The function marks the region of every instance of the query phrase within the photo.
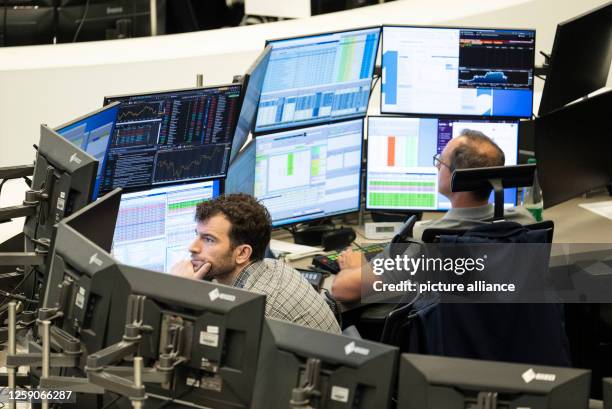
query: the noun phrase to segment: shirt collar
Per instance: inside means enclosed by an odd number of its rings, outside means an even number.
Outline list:
[[[449,219],[449,218],[456,219],[479,220],[484,220],[493,216],[494,212],[494,207],[490,202],[485,205],[476,207],[462,208],[450,208],[442,218]]]
[[[233,284],[233,287],[240,288],[244,288],[248,279],[251,275],[256,269],[257,267],[261,262],[252,262],[242,269],[242,270],[238,275],[238,276]]]

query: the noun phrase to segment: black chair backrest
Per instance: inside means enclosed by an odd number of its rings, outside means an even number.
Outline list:
[[[463,236],[466,232],[471,232],[475,229],[456,229],[430,228],[423,231],[422,236],[422,241],[426,243],[435,243],[439,242],[441,236]],[[545,232],[546,238],[544,242],[548,243],[552,243],[554,231],[554,223],[550,220],[546,220],[544,221],[527,225],[518,225],[522,228],[532,231],[540,231]],[[490,224],[481,226],[487,229],[488,237],[504,235],[510,235],[514,233],[507,231],[508,223],[512,222],[493,222]]]

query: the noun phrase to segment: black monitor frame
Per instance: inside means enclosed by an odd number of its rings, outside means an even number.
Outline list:
[[[443,407],[460,407],[452,405],[460,404],[464,407],[493,408],[522,406],[541,409],[564,409],[587,408],[589,399],[591,370],[522,364],[411,354],[402,354],[400,358],[398,390],[398,407],[405,409],[435,409]],[[507,399],[513,399],[508,406],[497,406],[498,402],[508,404]],[[472,402],[472,406],[463,406]],[[466,394],[470,400],[466,402]]]
[[[374,29],[379,28],[379,40],[377,43],[375,57],[373,63],[373,71],[372,76],[370,79],[370,94],[368,100],[369,101],[372,95],[372,84],[374,76],[376,72],[376,61],[380,47],[382,35],[382,26],[378,25],[371,26],[359,27],[352,29],[347,29],[295,36],[270,39],[266,40],[265,46],[269,46],[271,42],[291,40],[304,39],[325,35],[329,35],[364,30]],[[366,111],[362,114],[333,119],[327,119],[320,122],[316,122],[307,124],[299,124],[270,130],[256,131],[256,117],[253,126],[253,137],[255,138],[260,135],[266,135],[274,133],[294,130],[303,128],[329,124],[363,118],[367,117],[367,106]]]
[[[605,86],[612,60],[612,3],[609,3],[560,23],[557,26],[539,107],[538,116],[546,114]],[[591,35],[588,41],[598,40],[596,53],[592,51],[589,47],[589,41],[585,45],[583,37],[579,41],[578,36],[584,37],[586,29]],[[607,24],[607,37],[605,27],[595,27],[597,22],[606,25],[606,13],[608,17]],[[599,32],[596,28],[601,28],[603,32]]]
[[[261,364],[262,371],[266,376],[265,393],[261,394],[255,402],[257,407],[276,409],[288,408],[294,388],[302,387],[305,380],[308,361],[312,359],[320,360],[319,385],[313,385],[321,393],[319,405],[310,405],[318,408],[335,407],[375,408],[386,409],[390,407],[392,394],[395,386],[399,351],[397,347],[325,332],[274,319],[266,319]],[[355,396],[361,392],[362,396]]]
[[[59,328],[80,339],[88,354],[121,340],[129,290],[127,282],[108,250],[113,233],[121,196],[121,189],[117,189],[66,218],[58,224],[49,270],[44,286],[43,308],[57,309],[61,314]]]
[[[244,290],[201,280],[193,280],[120,264],[120,269],[129,283],[133,295],[146,297],[143,306],[143,324],[154,327],[153,333],[144,336],[139,354],[149,361],[155,361],[160,355],[164,333],[179,319],[184,328],[179,356],[185,355],[187,360],[175,368],[174,379],[170,390],[154,384],[147,384],[147,391],[155,397],[166,399],[180,396],[175,401],[210,407],[237,408],[249,408],[257,385],[263,378],[258,371],[261,338],[265,311],[265,296]],[[222,378],[221,389],[215,390],[216,374]],[[211,382],[205,384],[206,378]],[[199,386],[193,387],[195,381]]]
[[[236,134],[240,127],[240,119],[243,117],[244,103],[246,101],[248,92],[253,90],[251,87],[253,83],[252,78],[253,72],[258,69],[260,65],[265,61],[267,66],[272,49],[272,46],[266,46],[247,70],[242,79],[242,85],[241,100],[240,104],[241,108],[238,118],[231,149],[229,161],[230,167],[234,160],[235,161],[237,156],[247,140],[249,133],[253,133],[256,121],[261,91],[261,87],[265,78],[265,70],[264,72],[259,89],[257,89],[258,95],[257,101],[252,116],[248,121],[247,129],[244,135],[244,139],[240,142],[240,146],[235,145],[236,139]]]
[[[543,194],[544,208],[548,208],[594,189],[612,185],[612,159],[610,161],[612,125],[607,119],[612,105],[612,91],[608,91],[551,112],[535,120],[535,153],[537,161],[537,175]]]
[[[352,118],[350,119],[344,119],[320,124],[312,125],[289,129],[277,130],[273,132],[258,134],[253,141],[255,144],[254,150],[256,155],[256,149],[257,137],[274,135],[283,132],[292,132],[301,129],[313,128],[318,127],[334,125],[346,122],[361,120],[361,155],[359,175],[359,182],[358,205],[356,210],[344,211],[332,214],[315,217],[300,221],[283,223],[281,224],[273,224],[273,229],[277,229],[292,226],[296,226],[302,224],[308,224],[330,220],[335,217],[349,215],[359,213],[362,207],[363,181],[364,155],[364,146],[365,118]],[[255,193],[253,188],[253,195]]]
[[[533,100],[534,94],[535,72],[535,45],[537,40],[535,28],[516,28],[494,27],[455,26],[435,25],[415,25],[409,24],[405,25],[401,24],[383,24],[381,30],[381,60],[384,47],[384,27],[412,28],[451,29],[458,30],[464,29],[471,30],[499,30],[522,31],[533,31],[534,37],[534,51],[533,74],[534,79],[532,82],[530,90],[532,94],[531,103],[531,109],[532,113],[529,117],[515,116],[501,116],[497,115],[493,116],[479,115],[466,115],[475,118],[495,118],[516,119],[531,118],[533,115],[533,108],[534,104]],[[381,77],[380,108],[380,114],[401,115],[406,115],[428,117],[436,117],[444,115],[462,117],[460,116],[467,116],[463,114],[456,115],[452,114],[420,113],[416,112],[412,113],[389,112],[383,111],[382,74]]]

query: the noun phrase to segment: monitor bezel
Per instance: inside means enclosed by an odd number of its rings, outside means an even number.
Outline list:
[[[481,30],[527,31],[532,31],[534,36],[534,57],[532,70],[533,74],[533,80],[530,88],[531,94],[531,114],[527,116],[488,115],[453,114],[451,113],[432,113],[414,112],[384,111],[383,104],[383,89],[382,72],[381,75],[380,92],[379,101],[381,114],[398,115],[410,115],[425,116],[429,115],[434,117],[447,116],[468,116],[478,118],[507,118],[519,120],[520,119],[531,119],[534,115],[534,103],[535,67],[535,61],[537,38],[537,33],[535,28],[517,28],[495,27],[454,26],[439,25],[383,24],[381,27],[381,67],[384,50],[384,31],[385,27],[398,28],[412,28],[435,29],[445,29],[460,30],[464,29]]]
[[[226,177],[229,170],[229,166],[235,161],[243,146],[247,143],[249,134],[254,135],[254,131],[257,118],[257,114],[259,106],[259,100],[261,97],[261,89],[255,110],[254,117],[249,126],[249,131],[247,132],[246,139],[235,154],[233,152],[233,141],[236,136],[244,102],[251,80],[252,73],[256,70],[265,58],[268,58],[272,51],[272,47],[267,45],[258,55],[254,62],[248,67],[240,81],[241,85],[242,83],[240,106],[240,112],[239,112],[232,140],[232,145],[230,149],[230,154],[228,162],[228,169],[226,172]],[[264,77],[265,79],[265,72]],[[263,87],[263,80],[262,85]]]
[[[365,171],[364,180],[365,186],[363,190],[364,198],[364,210],[372,212],[397,213],[413,213],[422,212],[445,213],[451,209],[435,209],[413,208],[408,209],[386,208],[374,208],[368,207],[368,202],[367,198],[368,190],[368,178],[369,174],[368,169],[369,129],[369,124],[370,118],[383,118],[406,119],[426,119],[449,120],[455,121],[460,120],[487,122],[510,123],[516,123],[517,127],[517,154],[515,159],[518,164],[519,152],[518,146],[520,134],[518,128],[520,122],[518,118],[498,117],[478,117],[462,115],[440,115],[436,116],[428,115],[382,115],[369,115],[367,123],[367,140],[365,150],[363,154],[365,165]],[[515,197],[514,207],[517,205],[517,198]]]
[[[358,204],[356,209],[342,211],[337,213],[329,214],[303,220],[278,224],[272,223],[272,229],[279,229],[297,225],[310,223],[341,216],[349,215],[358,213],[362,207],[363,181],[364,157],[364,146],[365,118],[353,118],[351,119],[347,119],[309,126],[294,128],[290,130],[281,130],[258,135],[252,139],[255,144],[255,153],[257,150],[257,143],[258,137],[275,135],[284,132],[291,132],[300,129],[307,130],[305,129],[339,124],[354,121],[361,121],[361,131],[360,148],[361,152],[359,170]],[[254,186],[253,189],[253,196],[259,200],[255,194]]]
[[[373,69],[370,78],[370,90],[368,98],[368,105],[371,100],[373,88],[372,86],[376,69],[376,62],[378,58],[378,54],[381,49],[382,33],[382,25],[375,25],[334,31],[321,32],[312,34],[308,34],[281,38],[268,39],[264,42],[266,47],[275,42],[295,40],[344,33],[378,29],[379,33],[379,37],[376,46],[375,57],[373,60]],[[257,131],[256,125],[257,123],[257,116],[254,121],[252,133],[254,137],[258,135],[266,135],[272,133],[284,131],[288,131],[306,127],[315,126],[341,121],[345,121],[364,118],[368,115],[368,106],[364,112],[333,119],[328,117],[320,122],[296,124],[280,128],[261,130]],[[271,54],[274,49],[272,46]]]
[[[604,10],[612,6],[611,2],[587,11],[557,24],[553,43],[550,54],[550,60],[546,72],[546,79],[543,84],[541,96],[538,106],[537,116],[539,117],[563,108],[566,105],[573,101],[569,101],[564,105],[550,108],[556,98],[563,97],[563,93],[560,95],[555,93],[554,89],[550,88],[556,86],[555,81],[560,81],[562,69],[554,69],[558,64],[554,64],[567,50],[568,26],[570,30],[574,24],[579,24],[580,20],[589,17],[598,13],[603,13]],[[593,90],[583,96],[576,99],[585,98],[591,93],[598,90]],[[605,79],[602,86],[607,85]],[[562,43],[566,43],[565,48]],[[565,31],[565,40],[563,34]],[[544,101],[544,110],[542,109]],[[609,73],[610,67],[607,68]],[[562,53],[560,57],[559,53]]]
[[[216,90],[223,88],[240,87],[240,92],[238,102],[238,112],[232,124],[234,130],[231,134],[231,140],[229,144],[230,150],[224,171],[222,174],[207,177],[197,178],[179,181],[171,181],[163,183],[151,184],[146,186],[122,187],[124,193],[128,193],[142,190],[146,190],[158,187],[162,187],[175,184],[195,182],[199,182],[216,179],[226,178],[230,164],[231,148],[238,123],[239,115],[242,108],[245,87],[243,81],[238,82],[211,86],[186,88],[153,92],[149,92],[134,94],[129,94],[106,96],[104,98],[104,106],[111,103],[109,100],[115,98],[126,98],[176,93],[185,93],[197,91]],[[105,159],[105,164],[108,154],[108,147]],[[123,101],[112,101],[121,104]]]
[[[120,101],[115,101],[93,111],[83,115],[77,118],[57,126],[53,128],[53,131],[57,133],[61,132],[64,129],[93,116],[110,109],[118,105],[120,105]],[[113,126],[114,129],[114,123]]]

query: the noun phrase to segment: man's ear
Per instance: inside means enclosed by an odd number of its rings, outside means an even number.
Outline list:
[[[243,264],[248,262],[251,258],[253,251],[252,247],[248,244],[243,244],[238,246],[234,249],[234,253],[235,259],[237,264]]]

